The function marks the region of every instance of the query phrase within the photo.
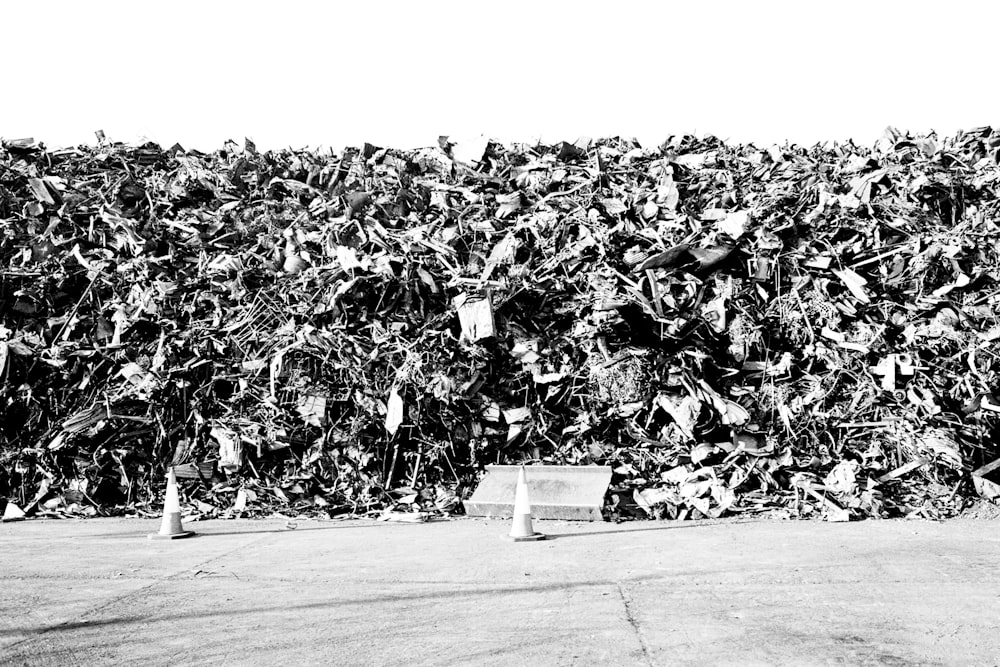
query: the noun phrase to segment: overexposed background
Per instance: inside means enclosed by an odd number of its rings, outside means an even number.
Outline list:
[[[870,145],[888,124],[904,129],[945,132],[1000,122],[995,29],[1000,11],[984,0],[936,2],[880,0],[606,1],[509,0],[501,2],[429,0],[332,2],[285,0],[280,2],[52,0],[45,2],[5,2],[0,10],[0,137],[32,136],[54,146],[93,142],[95,129],[118,141],[150,140],[206,150],[249,136],[262,148],[373,144],[403,148],[432,145],[440,134],[462,137],[482,133],[504,141],[572,140],[580,136],[635,136],[647,145],[687,131],[762,145],[786,140],[803,144],[850,138]]]

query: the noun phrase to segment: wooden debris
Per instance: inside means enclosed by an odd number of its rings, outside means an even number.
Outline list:
[[[882,483],[899,478],[911,472],[927,465],[929,461],[924,458],[918,458],[903,465],[877,478],[878,483]]]

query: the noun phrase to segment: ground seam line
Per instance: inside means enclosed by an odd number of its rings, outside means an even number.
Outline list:
[[[626,595],[623,582],[616,582],[619,594],[624,606],[626,620],[633,629],[639,642],[642,652],[647,664],[651,666],[655,664],[652,659],[649,647],[645,637],[633,613],[630,599]]]

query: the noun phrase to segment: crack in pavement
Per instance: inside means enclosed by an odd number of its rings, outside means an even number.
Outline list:
[[[633,629],[639,642],[644,657],[647,665],[653,667],[655,664],[652,658],[650,649],[645,637],[633,613],[631,600],[626,594],[623,582],[619,581],[616,584],[624,607],[626,620]]]

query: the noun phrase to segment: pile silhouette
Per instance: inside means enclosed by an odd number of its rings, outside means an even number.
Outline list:
[[[0,497],[34,515],[84,515],[154,511],[167,466],[176,465],[189,511],[209,516],[366,513],[392,507],[452,512],[471,491],[485,463],[608,464],[616,471],[606,510],[611,517],[699,518],[761,512],[832,519],[953,515],[976,495],[972,472],[1000,457],[996,443],[1000,275],[998,132],[982,127],[950,137],[910,136],[890,129],[876,145],[734,146],[712,137],[678,136],[652,148],[619,138],[547,146],[441,139],[438,146],[406,151],[379,148],[260,151],[249,141],[209,152],[110,142],[53,151],[30,139],[3,141],[0,151]]]

